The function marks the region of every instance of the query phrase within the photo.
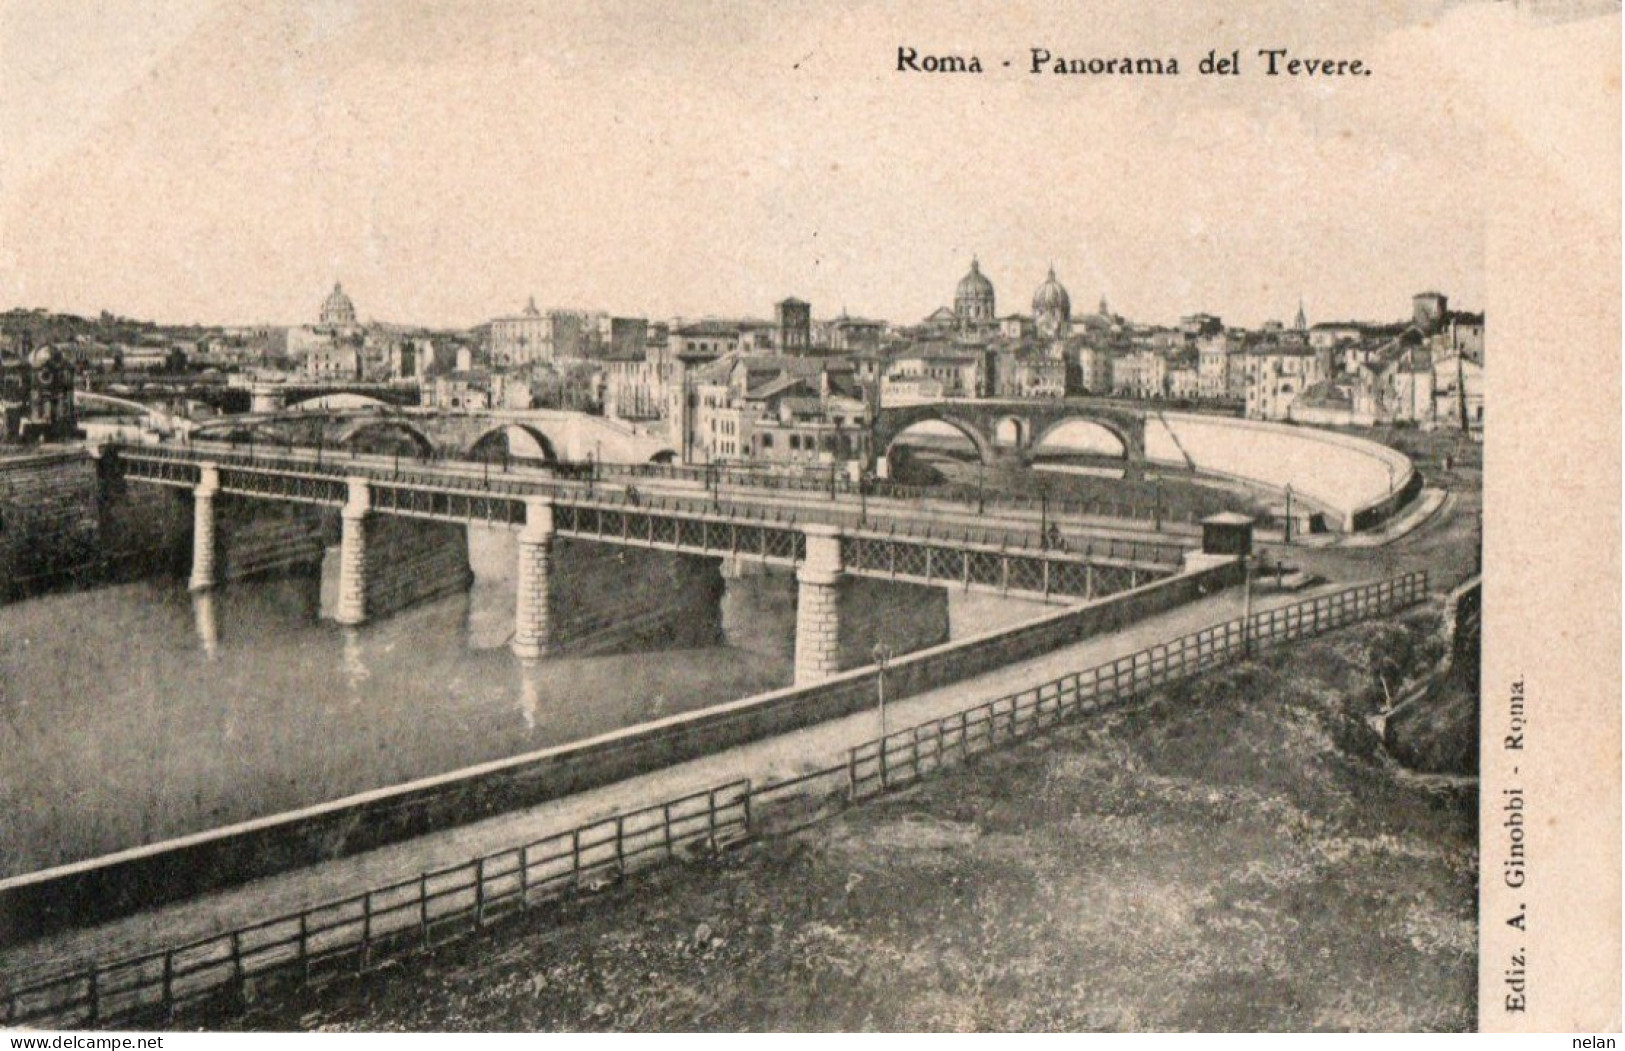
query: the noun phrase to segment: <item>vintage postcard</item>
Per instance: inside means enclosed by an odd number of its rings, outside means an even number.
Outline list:
[[[1620,1028],[1620,5],[1606,0],[1294,2],[512,2],[0,0],[0,1026],[10,1030],[427,1031],[1567,1032],[1609,1048]]]

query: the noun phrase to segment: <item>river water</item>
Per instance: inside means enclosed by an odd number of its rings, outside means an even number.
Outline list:
[[[722,604],[723,640],[703,647],[550,659],[527,667],[512,655],[514,540],[505,532],[470,529],[474,587],[354,630],[324,619],[336,591],[337,551],[329,551],[321,573],[240,582],[194,597],[181,576],[155,575],[130,583],[33,598],[0,608],[0,877],[23,873],[535,750],[788,685],[793,675],[793,581],[781,582],[778,601],[761,602],[748,580],[730,583]],[[956,637],[1029,618],[1041,610],[1030,604],[957,594],[950,603],[951,634]]]

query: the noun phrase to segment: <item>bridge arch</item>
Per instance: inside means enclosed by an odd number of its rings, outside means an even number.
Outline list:
[[[997,446],[1007,446],[1020,449],[1028,446],[1031,436],[1032,426],[1029,420],[1024,417],[1012,414],[1002,416],[993,423],[993,443]]]
[[[1111,451],[1079,448],[1078,452],[1091,455],[1118,456],[1128,460],[1133,457],[1134,444],[1131,436],[1113,422],[1089,415],[1075,414],[1051,422],[1041,433],[1031,447],[1034,453],[1064,454],[1069,451],[1065,446],[1057,447],[1053,443],[1068,430],[1083,429],[1083,434],[1095,436],[1099,431],[1116,443],[1118,449]]]
[[[539,429],[524,423],[507,422],[486,431],[473,441],[467,449],[467,457],[475,460],[508,458],[523,459],[540,459],[557,463],[560,459],[554,442]],[[515,437],[521,438],[516,446]]]
[[[359,423],[342,432],[337,443],[354,451],[381,453],[408,452],[415,455],[426,456],[433,452],[434,444],[423,432],[405,421],[396,419],[371,419]]]
[[[158,432],[171,434],[190,430],[193,426],[190,420],[145,403],[97,392],[80,390],[73,393],[81,426],[93,427],[101,423],[116,428],[123,420],[144,420],[145,427]]]
[[[365,408],[391,408],[390,403],[368,395],[351,392],[313,393],[306,395],[297,395],[290,397],[284,407],[284,411],[299,412],[307,412],[317,410],[339,410]]]
[[[277,416],[241,414],[223,416],[199,423],[192,431],[192,437],[197,440],[235,443],[242,442],[262,442],[269,445],[286,443],[287,435],[279,428]]]
[[[982,463],[993,463],[995,452],[991,438],[973,423],[950,414],[937,413],[917,416],[892,431],[878,451],[879,459],[891,461],[897,446],[901,444],[910,444],[905,439],[911,432],[925,425],[946,426],[968,440],[974,448],[978,460]]]

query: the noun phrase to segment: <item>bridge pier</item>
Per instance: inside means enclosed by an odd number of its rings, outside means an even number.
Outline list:
[[[841,532],[828,525],[809,525],[802,528],[806,538],[806,556],[797,572],[797,588],[794,681],[797,686],[818,683],[840,672],[871,663],[876,644],[899,656],[947,641],[950,633],[949,601],[947,588],[902,581],[847,574],[841,555]]]
[[[810,525],[803,528],[806,538],[806,557],[797,571],[798,589],[797,603],[794,683],[798,686],[813,684],[828,679],[839,671],[840,641],[840,586],[844,578],[839,529],[824,525]]]
[[[337,592],[333,607],[333,619],[341,625],[355,626],[469,586],[474,578],[469,562],[467,527],[457,523],[422,520],[374,513],[367,479],[348,478],[348,498],[341,510],[341,535]]]
[[[200,479],[193,493],[194,503],[193,559],[189,587],[191,591],[198,592],[213,588],[217,582],[218,558],[218,520],[216,500],[221,488],[219,470],[216,464],[204,463],[200,465]]]
[[[250,387],[250,413],[278,413],[283,407],[283,397],[280,388],[273,384],[256,383]]]
[[[371,505],[369,488],[366,479],[354,477],[348,479],[348,499],[341,511],[341,535],[338,595],[334,618],[339,624],[354,626],[364,624],[368,617],[368,558],[367,543],[368,521]]]
[[[553,614],[551,596],[555,530],[551,500],[531,499],[526,501],[526,522],[518,537],[516,592],[516,619],[512,651],[523,660],[537,660],[551,649]]]

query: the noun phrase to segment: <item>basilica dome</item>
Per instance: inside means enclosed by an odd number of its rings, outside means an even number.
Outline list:
[[[320,324],[325,327],[350,327],[356,324],[356,315],[353,303],[343,290],[341,284],[336,282],[333,290],[324,302],[320,316]]]
[[[992,321],[995,316],[995,295],[992,283],[980,272],[978,260],[973,259],[970,270],[958,284],[955,299],[955,313],[960,321]]]
[[[1065,319],[1070,319],[1070,297],[1065,288],[1058,281],[1052,266],[1046,281],[1039,287],[1034,296],[1032,306],[1035,316],[1046,313],[1054,313]]]

